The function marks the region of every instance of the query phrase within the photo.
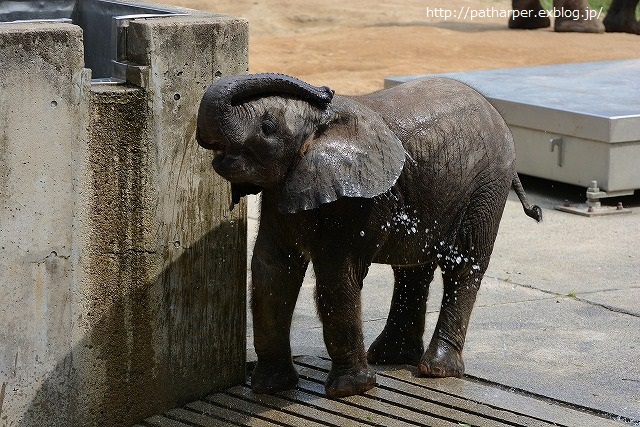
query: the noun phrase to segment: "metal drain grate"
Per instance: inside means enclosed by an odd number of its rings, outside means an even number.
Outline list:
[[[363,395],[331,400],[325,396],[323,384],[330,366],[330,360],[305,356],[294,359],[301,376],[297,389],[272,395],[256,395],[252,393],[249,382],[209,396],[204,399],[150,418],[135,427],[262,426],[441,426],[579,426],[587,427],[620,426],[624,424],[554,402],[504,390],[497,386],[466,379],[429,379],[415,377],[411,368],[385,367],[378,368],[377,387]]]

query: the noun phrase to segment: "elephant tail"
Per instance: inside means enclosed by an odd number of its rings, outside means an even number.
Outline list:
[[[531,205],[528,201],[524,190],[517,173],[514,174],[512,181],[512,186],[516,193],[523,207],[525,214],[530,217],[534,219],[538,222],[542,222],[543,216],[542,211],[540,207],[536,205]]]

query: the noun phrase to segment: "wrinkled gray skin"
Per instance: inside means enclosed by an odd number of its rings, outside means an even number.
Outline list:
[[[540,221],[541,209],[528,204],[515,170],[514,147],[510,131],[500,115],[480,94],[459,82],[438,78],[419,80],[361,97],[336,96],[326,87],[317,88],[284,75],[262,74],[223,79],[211,86],[203,97],[198,116],[197,140],[202,147],[215,151],[214,170],[231,182],[234,204],[244,195],[262,191],[261,219],[252,261],[252,305],[255,348],[258,358],[252,377],[252,389],[258,393],[271,393],[295,387],[298,376],[291,359],[289,335],[292,315],[307,266],[311,260],[315,271],[317,306],[332,367],[324,387],[329,396],[346,396],[364,392],[375,385],[375,376],[368,363],[416,364],[422,376],[461,376],[464,371],[462,352],[472,307],[490,256],[509,189],[513,185],[528,215]],[[371,262],[391,264],[396,279],[387,326],[366,352],[364,347],[361,320],[361,288]],[[435,332],[425,352],[422,342],[428,289],[438,265],[444,276],[444,296]]]

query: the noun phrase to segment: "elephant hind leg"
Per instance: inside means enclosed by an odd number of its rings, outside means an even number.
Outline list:
[[[476,177],[477,188],[470,198],[470,203],[463,212],[456,232],[453,245],[440,247],[439,260],[438,264],[443,276],[443,296],[438,320],[429,345],[418,365],[418,372],[424,376],[441,377],[461,377],[464,373],[464,366],[462,354],[471,313],[485,272],[489,264],[500,222],[512,182],[514,171],[506,172],[501,176],[491,175],[482,182],[483,177]]]
[[[368,349],[367,357],[369,363],[378,364],[417,364],[424,350],[422,338],[425,326],[426,304],[430,282],[433,280],[436,263],[432,263],[423,265],[407,267],[393,266],[395,282],[391,305],[385,328]]]
[[[464,365],[462,353],[471,312],[473,307],[483,274],[490,259],[477,260],[457,254],[447,256],[446,260],[441,267],[443,273],[444,291],[439,318],[433,335],[429,345],[418,365],[418,370],[421,375],[432,377],[461,377],[464,373]]]

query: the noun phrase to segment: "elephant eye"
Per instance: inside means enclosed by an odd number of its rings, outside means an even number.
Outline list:
[[[276,130],[276,125],[274,121],[270,118],[267,118],[262,121],[261,125],[261,129],[262,131],[265,136],[269,136],[275,133],[277,129]]]

